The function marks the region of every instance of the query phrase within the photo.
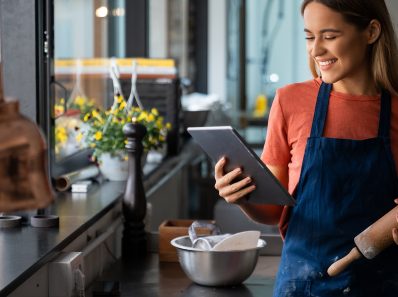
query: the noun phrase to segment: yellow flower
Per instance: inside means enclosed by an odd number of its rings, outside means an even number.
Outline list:
[[[138,116],[137,121],[140,122],[147,119],[147,115],[145,111],[142,111],[140,115]]]
[[[63,114],[64,112],[64,106],[62,105],[55,105],[54,108],[54,112],[56,116],[59,115]]]
[[[83,133],[79,132],[76,136],[75,138],[79,143],[81,141],[83,137]]]
[[[157,109],[155,108],[153,108],[152,107],[151,112],[154,116],[158,116],[159,114]]]
[[[122,96],[120,95],[116,97],[117,103],[119,103],[119,104],[123,102],[124,100]]]
[[[120,105],[119,107],[119,111],[122,111],[125,107],[127,104],[124,100],[123,100]]]
[[[97,131],[94,136],[94,138],[98,141],[102,139],[102,132],[101,131]]]
[[[81,107],[85,104],[86,101],[84,97],[78,96],[77,96],[74,101],[76,105],[77,104],[80,108]]]
[[[89,119],[91,115],[90,113],[86,113],[83,119],[84,122],[87,122]]]
[[[154,115],[153,114],[149,114],[147,117],[147,121],[149,122],[153,122],[155,119]]]
[[[98,118],[99,117],[99,113],[95,110],[93,110],[92,113],[93,117]]]
[[[55,137],[57,142],[61,143],[65,143],[67,141],[68,137],[66,129],[63,127],[59,127],[59,126],[55,128]]]
[[[96,118],[102,125],[104,122],[104,120],[99,113],[95,110],[93,110],[92,113],[93,117]]]
[[[117,110],[115,109],[113,109],[108,113],[114,116],[117,114]]]

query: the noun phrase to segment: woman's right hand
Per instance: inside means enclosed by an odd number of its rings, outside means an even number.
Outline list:
[[[218,190],[220,196],[225,199],[229,203],[235,203],[237,202],[255,189],[255,185],[252,184],[252,180],[250,177],[246,177],[236,182],[232,182],[243,173],[241,168],[237,168],[227,173],[224,173],[224,167],[227,161],[225,157],[223,157],[216,163],[215,168],[215,178],[216,182],[215,185],[215,189]]]

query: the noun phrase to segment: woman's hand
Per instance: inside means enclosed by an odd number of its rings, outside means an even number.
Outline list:
[[[242,168],[237,168],[229,172],[224,174],[224,167],[227,161],[225,157],[223,157],[216,163],[215,168],[215,178],[216,182],[215,185],[215,189],[218,190],[220,196],[225,199],[229,203],[236,203],[240,198],[244,197],[255,189],[255,185],[251,184],[252,181],[250,177],[246,177],[236,182],[232,182],[242,173]]]
[[[394,240],[397,245],[398,245],[398,228],[394,228],[392,231],[393,237]],[[396,218],[398,224],[398,213],[397,211]],[[398,199],[393,200],[398,204]]]
[[[217,162],[215,166],[215,176],[216,182],[215,187],[219,192],[220,196],[230,203],[237,203],[244,213],[253,220],[259,223],[273,225],[278,224],[283,207],[279,205],[270,205],[246,203],[239,203],[239,200],[244,197],[255,189],[255,185],[251,184],[252,180],[249,176],[237,182],[231,183],[234,180],[242,173],[241,167],[224,174],[224,167],[227,161],[224,157]],[[287,168],[271,166],[267,166],[274,175],[287,188]]]

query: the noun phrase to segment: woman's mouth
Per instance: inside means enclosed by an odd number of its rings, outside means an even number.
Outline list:
[[[326,60],[320,61],[318,60],[317,62],[321,70],[328,70],[331,66],[332,65],[338,60],[336,59],[328,59],[330,60]]]

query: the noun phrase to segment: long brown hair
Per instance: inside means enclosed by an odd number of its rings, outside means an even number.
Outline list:
[[[341,14],[345,21],[355,26],[360,30],[366,29],[370,22],[375,19],[379,21],[381,25],[381,32],[379,38],[374,43],[370,45],[370,64],[373,78],[377,86],[385,89],[396,95],[398,94],[398,52],[396,38],[391,19],[384,0],[304,0],[301,7],[301,13],[303,14],[306,7],[309,3],[314,2],[320,3]],[[313,75],[317,77],[317,73],[314,61],[310,58],[310,69]]]

